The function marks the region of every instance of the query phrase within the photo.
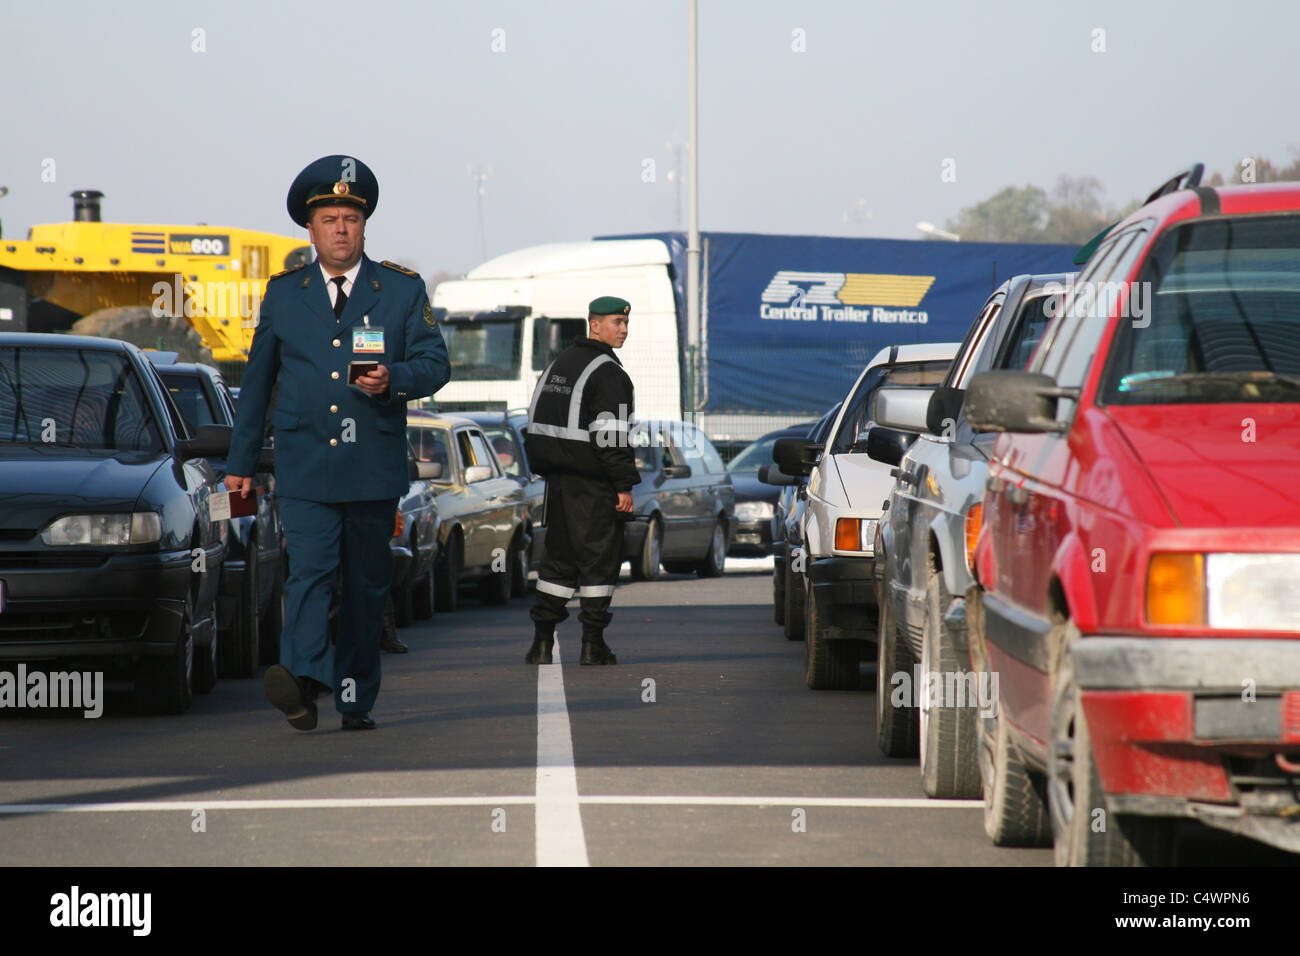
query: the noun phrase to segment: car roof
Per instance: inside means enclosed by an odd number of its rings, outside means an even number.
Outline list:
[[[960,348],[961,342],[947,342],[943,343],[907,344],[883,347],[868,363],[868,367],[884,364],[894,364],[900,362],[911,362],[952,360]]]
[[[120,353],[141,352],[136,346],[120,340],[89,336],[83,336],[53,333],[4,332],[0,334],[0,345],[19,346],[93,349]]]
[[[1112,228],[1110,234],[1117,233],[1131,224],[1154,218],[1163,223],[1181,219],[1208,216],[1259,215],[1277,212],[1300,211],[1300,182],[1278,182],[1263,184],[1208,186],[1203,184],[1195,189],[1181,189],[1162,196],[1136,209]]]
[[[213,379],[224,381],[219,370],[209,365],[198,363],[173,363],[161,365],[155,364],[155,367],[160,374],[171,373],[194,377],[203,376]]]
[[[478,423],[465,416],[453,415],[441,415],[430,418],[423,415],[413,416],[408,415],[407,422],[408,426],[412,425],[449,428],[468,425],[478,425]]]

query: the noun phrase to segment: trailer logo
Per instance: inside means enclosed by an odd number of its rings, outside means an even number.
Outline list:
[[[806,272],[781,269],[773,276],[761,296],[760,318],[764,320],[924,324],[928,322],[928,312],[914,308],[919,305],[935,280],[935,276]]]

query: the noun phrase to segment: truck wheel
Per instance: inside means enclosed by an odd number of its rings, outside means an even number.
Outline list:
[[[709,548],[703,560],[696,568],[697,573],[700,578],[713,578],[721,576],[724,572],[727,552],[727,535],[725,519],[720,519],[714,526]]]
[[[462,563],[460,537],[453,531],[449,534],[446,546],[440,553],[435,573],[436,579],[436,610],[440,612],[454,612],[458,605],[458,592]]]
[[[915,757],[918,752],[918,714],[912,700],[905,699],[901,704],[895,704],[892,699],[894,691],[893,676],[900,672],[909,676],[906,686],[912,681],[912,654],[898,636],[887,594],[879,603],[879,621],[877,630],[876,719],[876,737],[878,746],[882,754],[889,757]]]
[[[803,574],[790,568],[791,561],[787,558],[786,569],[785,592],[784,600],[785,604],[783,631],[786,638],[793,641],[805,639],[805,620],[806,586]]]
[[[75,322],[69,330],[70,334],[92,336],[123,340],[144,348],[178,352],[178,361],[216,365],[213,356],[196,330],[183,318],[168,315],[153,316],[151,306],[128,306],[102,309],[88,314]]]
[[[980,796],[981,788],[977,756],[976,719],[979,699],[933,701],[925,686],[918,690],[920,764],[924,791],[931,798],[968,798]],[[952,632],[942,618],[951,601],[951,596],[931,559],[927,574],[926,603],[921,669],[922,675],[937,675],[939,682],[935,689],[943,699],[949,684],[949,675],[954,675],[951,686],[963,696],[975,695],[977,686],[967,664],[962,662]],[[927,683],[935,678],[922,677]]]
[[[980,717],[981,731],[980,769],[984,804],[984,830],[995,845],[1015,847],[1048,845],[1051,841],[1051,830],[1046,807],[1042,796],[1011,743],[1006,721],[1000,715]]]
[[[630,569],[633,580],[640,581],[655,580],[659,575],[662,550],[663,528],[661,520],[657,517],[652,517],[639,555],[630,562]]]
[[[246,574],[234,620],[228,634],[221,640],[218,655],[220,675],[229,678],[248,678],[254,675],[260,659],[260,602],[259,575],[256,540],[250,538]]]
[[[814,590],[806,596],[805,607],[806,669],[805,680],[808,687],[819,690],[857,690],[860,682],[858,641],[829,639],[824,605],[826,598],[819,598]]]
[[[177,647],[171,655],[166,657],[144,657],[139,662],[134,684],[134,691],[137,707],[142,713],[157,714],[180,714],[188,710],[192,702],[192,683],[194,671],[193,598],[188,592],[177,636]]]
[[[1176,851],[1176,821],[1165,818],[1115,814],[1110,812],[1094,761],[1089,730],[1074,677],[1072,657],[1067,643],[1057,670],[1050,723],[1051,739],[1048,751],[1048,806],[1057,866],[1174,866]],[[1065,629],[1064,641],[1079,635],[1070,621],[1060,621],[1057,626]]]

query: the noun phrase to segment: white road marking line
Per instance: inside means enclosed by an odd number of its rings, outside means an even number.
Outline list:
[[[578,793],[570,724],[564,688],[560,645],[556,640],[553,651],[554,664],[538,666],[537,715],[537,752],[535,832],[537,866],[589,866]]]
[[[295,809],[345,809],[496,806],[540,804],[538,798],[528,795],[368,798],[320,798],[244,800],[138,801],[79,803],[0,804],[0,815],[103,812],[191,812],[197,808],[219,811],[249,811]],[[781,796],[595,795],[571,796],[567,798],[577,804],[645,806],[779,806],[907,809],[982,808],[980,800],[929,800],[921,798],[848,798]]]

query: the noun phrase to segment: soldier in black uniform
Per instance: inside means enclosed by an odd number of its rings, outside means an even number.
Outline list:
[[[583,626],[581,664],[616,664],[616,658],[602,638],[612,616],[609,608],[622,560],[623,517],[632,515],[631,488],[640,481],[634,453],[626,438],[633,410],[633,385],[613,351],[622,347],[627,335],[630,303],[613,296],[601,296],[589,304],[589,337],[580,337],[548,367],[539,380],[530,408],[526,448],[532,468],[547,479],[545,512],[547,553],[538,571],[537,594],[531,613],[536,636],[525,660],[529,664],[552,664],[555,626],[569,616],[565,604],[577,593],[581,607],[578,617]]]

